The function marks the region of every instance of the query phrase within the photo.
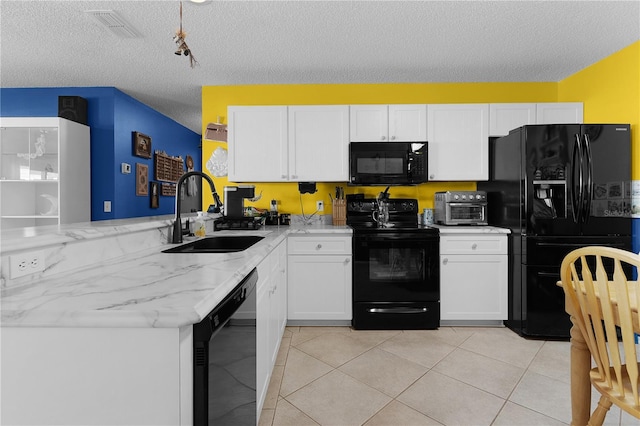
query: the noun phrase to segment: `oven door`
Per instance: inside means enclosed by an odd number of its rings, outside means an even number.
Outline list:
[[[435,235],[422,235],[415,230],[409,233],[376,231],[362,235],[356,232],[354,236],[353,292],[354,302],[396,302],[439,301],[439,237]]]
[[[450,202],[446,204],[446,223],[450,225],[461,224],[486,225],[487,221],[486,213],[487,207],[487,203],[460,203]]]

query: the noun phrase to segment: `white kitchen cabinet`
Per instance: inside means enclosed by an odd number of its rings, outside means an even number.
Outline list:
[[[429,181],[470,181],[487,180],[489,167],[488,152],[489,104],[431,104],[427,106],[428,152]]]
[[[395,105],[350,105],[350,142],[374,142],[379,141],[402,142],[427,141],[427,106],[423,104],[399,104]]]
[[[320,321],[335,320],[350,321],[352,317],[352,270],[351,237],[342,235],[309,234],[290,236],[288,240],[288,320],[303,320]]]
[[[583,123],[583,103],[575,102],[577,103],[540,103],[536,104],[536,124],[579,124]]]
[[[486,234],[443,235],[441,230],[440,243],[440,267],[441,321],[445,326],[447,321],[501,321],[507,319],[508,266],[507,253],[507,234]]]
[[[349,124],[349,107],[345,105],[323,105],[319,106],[288,106],[289,133],[288,158],[288,181],[313,181],[328,182],[333,181],[344,182],[348,180],[349,166],[348,162]]]
[[[288,181],[288,141],[287,106],[229,106],[228,111],[228,179],[233,182],[277,182]]]
[[[0,118],[0,228],[5,229],[44,225],[52,225],[91,221],[90,186],[90,127],[58,117],[45,117],[43,118]]]
[[[257,324],[256,333],[257,344],[256,351],[257,375],[257,412],[259,417],[263,406],[271,376],[286,324],[287,307],[286,262],[287,245],[285,240],[265,258],[257,267],[258,277],[256,301],[257,305],[256,320]]]
[[[509,131],[524,125],[537,124],[536,119],[536,103],[497,103],[489,105],[489,136],[503,136],[508,135]]]
[[[241,182],[337,181],[343,182],[348,180],[348,151],[349,111],[346,105],[324,105],[320,106],[232,106],[228,107],[228,164],[230,181]]]

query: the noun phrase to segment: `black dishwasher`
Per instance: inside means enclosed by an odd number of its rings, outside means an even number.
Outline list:
[[[256,329],[255,308],[253,312],[253,318],[247,318],[245,309],[241,318],[233,316],[243,304],[255,306],[256,288],[258,274],[256,268],[219,304],[200,322],[193,325],[193,355],[194,425],[256,425],[257,420],[256,391]]]

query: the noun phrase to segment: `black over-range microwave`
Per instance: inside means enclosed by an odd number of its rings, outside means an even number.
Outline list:
[[[428,142],[353,142],[349,144],[350,184],[359,185],[412,185],[427,182],[428,170]]]

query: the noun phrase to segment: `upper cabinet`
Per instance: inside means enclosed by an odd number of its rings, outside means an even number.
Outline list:
[[[475,181],[488,179],[488,146],[489,104],[430,104],[427,108],[427,123],[429,148],[428,157],[429,181]]]
[[[233,182],[249,181],[253,182],[270,181],[275,182],[288,180],[288,161],[287,106],[243,106],[235,107],[229,106],[228,111],[228,170],[229,180]]]
[[[537,124],[579,124],[583,123],[583,103],[536,103],[537,110],[536,113],[536,120]]]
[[[525,125],[534,124],[539,124],[574,123],[578,124],[583,122],[583,103],[500,103],[498,104],[490,104],[490,119],[489,136],[493,136],[498,137],[507,135],[509,131]]]
[[[345,105],[324,105],[320,106],[288,106],[289,128],[289,181],[334,181],[347,182],[348,175],[349,107]]]
[[[349,111],[346,105],[325,105],[317,106],[229,106],[228,111],[229,180],[235,182],[344,181],[348,181],[348,151]]]
[[[0,228],[5,229],[45,225],[53,225],[91,221],[90,188],[90,127],[58,117],[44,118],[0,118]]]
[[[396,141],[400,142],[427,141],[427,106],[423,104],[400,104],[396,105],[351,105],[350,110],[350,142],[377,142]]]
[[[489,136],[503,136],[508,135],[509,131],[524,125],[536,124],[536,103],[499,103],[489,105],[490,110],[489,113],[490,122],[489,127]]]

